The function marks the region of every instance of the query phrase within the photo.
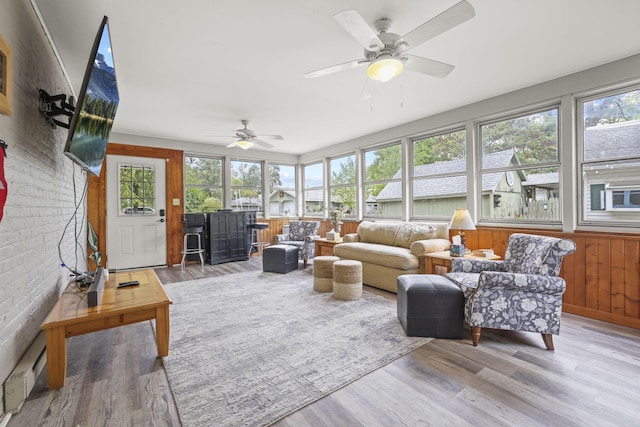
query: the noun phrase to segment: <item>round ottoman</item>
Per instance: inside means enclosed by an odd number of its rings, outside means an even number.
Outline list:
[[[313,289],[318,292],[329,292],[333,291],[333,264],[341,259],[335,256],[318,256],[313,258]]]
[[[333,295],[336,299],[343,300],[358,300],[362,295],[362,265],[360,261],[350,260],[341,260],[333,263]]]

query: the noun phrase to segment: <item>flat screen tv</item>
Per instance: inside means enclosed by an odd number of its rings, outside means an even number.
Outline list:
[[[91,51],[80,92],[77,98],[77,103],[70,123],[68,136],[64,151],[66,155],[90,173],[99,177],[105,155],[108,141],[119,102],[119,98],[108,24],[108,19],[105,15],[101,23]]]

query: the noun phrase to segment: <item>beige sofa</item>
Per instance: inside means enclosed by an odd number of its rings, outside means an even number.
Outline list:
[[[334,254],[342,259],[358,260],[362,262],[363,268],[363,282],[368,285],[397,293],[397,277],[403,274],[412,274],[421,272],[424,267],[424,254],[446,250],[450,247],[448,224],[395,222],[376,222],[364,221],[358,226],[357,233],[344,235],[343,243],[337,244],[334,248]]]

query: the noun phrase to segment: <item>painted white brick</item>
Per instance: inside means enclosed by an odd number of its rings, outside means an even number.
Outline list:
[[[86,175],[62,154],[67,133],[67,129],[52,129],[42,118],[37,109],[38,89],[43,88],[52,94],[63,93],[70,95],[71,91],[33,10],[29,0],[0,1],[0,26],[3,36],[13,49],[14,62],[13,77],[13,116],[0,115],[0,138],[9,144],[4,172],[8,183],[8,197],[0,227],[0,361],[0,384],[4,382],[37,334],[42,322],[69,280],[68,271],[60,266],[58,247],[65,226],[71,217],[85,187]],[[73,222],[61,242],[61,249],[65,263],[74,264],[76,256]],[[77,250],[78,268],[86,269],[82,251]],[[80,246],[86,250],[86,227],[82,227]],[[84,223],[84,205],[79,211],[79,224]],[[0,398],[0,415],[5,411]],[[76,189],[75,199],[73,182],[74,176]]]

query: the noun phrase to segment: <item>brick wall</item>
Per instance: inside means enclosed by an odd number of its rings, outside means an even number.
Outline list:
[[[72,217],[76,201],[80,201],[86,180],[85,174],[62,154],[67,132],[64,128],[52,129],[38,113],[38,89],[43,88],[51,94],[63,93],[70,94],[70,89],[43,30],[28,0],[14,0],[0,2],[0,34],[13,49],[13,112],[11,116],[0,115],[0,138],[9,144],[4,166],[9,192],[0,231],[0,383],[4,382],[37,334],[41,323],[70,278],[68,272],[59,266],[58,247],[65,225]],[[73,264],[75,259],[74,221],[60,244],[63,258],[67,264]],[[78,268],[85,269],[84,254],[78,250]],[[79,226],[83,226],[84,203],[79,210]],[[85,248],[86,228],[82,228],[80,242]],[[5,408],[0,397],[0,420]],[[74,196],[74,178],[77,195]]]

